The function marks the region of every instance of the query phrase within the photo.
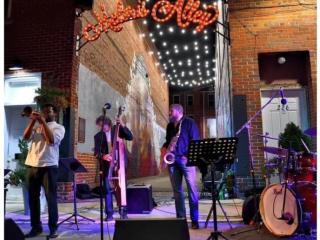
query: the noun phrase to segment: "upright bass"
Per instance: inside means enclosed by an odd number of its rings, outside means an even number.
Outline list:
[[[112,159],[110,163],[109,174],[109,180],[112,184],[114,188],[115,195],[120,216],[121,219],[127,218],[126,211],[127,204],[126,191],[126,185],[125,162],[125,145],[123,140],[119,136],[120,123],[117,121],[114,132],[112,142],[113,142],[112,147],[112,151],[111,153]],[[119,107],[117,117],[119,119],[125,107]]]

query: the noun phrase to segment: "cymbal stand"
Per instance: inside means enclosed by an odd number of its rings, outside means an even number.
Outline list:
[[[254,208],[256,212],[252,220],[252,222],[256,222],[258,219],[259,214],[259,210],[257,206],[257,191],[256,182],[253,163],[253,156],[251,136],[252,136],[251,129],[251,125],[252,123],[273,100],[275,97],[279,96],[280,91],[279,93],[278,90],[268,101],[265,105],[264,105],[238,130],[235,134],[235,136],[239,136],[240,133],[245,129],[247,130],[248,136],[248,142],[249,156],[250,162],[249,160],[251,178],[252,180],[253,191],[254,203]],[[242,230],[243,231],[236,232],[231,235],[233,236],[246,232],[248,232],[248,230]],[[260,230],[261,224],[259,224],[259,226],[252,230]],[[261,219],[258,220],[261,221]]]

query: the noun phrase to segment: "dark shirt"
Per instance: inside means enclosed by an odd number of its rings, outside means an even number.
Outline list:
[[[99,131],[94,137],[94,155],[97,157],[99,157],[100,149],[101,137],[101,133],[102,135],[101,154],[104,155],[110,153],[108,148],[107,137],[106,139],[106,134],[107,133]],[[133,136],[130,130],[126,127],[121,127],[120,125],[119,132],[119,137],[126,140],[130,140],[129,141],[133,140]],[[109,161],[102,160],[102,168],[105,174],[108,169],[110,164]],[[111,131],[111,142],[112,140],[113,142],[115,127],[114,125]],[[112,142],[111,143],[112,146]]]
[[[177,143],[176,148],[174,153],[176,157],[187,156],[190,140],[198,140],[200,139],[199,132],[198,128],[194,120],[188,117],[183,117],[182,122],[180,135]],[[166,141],[163,146],[167,148],[169,145],[172,138],[176,135],[179,130],[179,123],[175,128],[174,123],[170,122],[167,126],[166,133]]]

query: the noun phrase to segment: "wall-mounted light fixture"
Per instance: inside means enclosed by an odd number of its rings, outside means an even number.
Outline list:
[[[16,58],[13,62],[8,68],[10,71],[14,71],[21,70],[23,69],[23,65],[21,61],[17,59]]]
[[[283,64],[286,62],[286,58],[282,56],[278,57],[278,63],[282,65]]]

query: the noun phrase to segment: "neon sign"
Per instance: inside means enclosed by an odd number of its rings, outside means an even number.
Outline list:
[[[200,0],[187,0],[186,5],[184,0],[177,0],[174,4],[169,1],[171,0],[160,0],[154,4],[151,11],[151,15],[154,21],[161,23],[169,22],[176,14],[176,20],[179,27],[184,28],[188,28],[191,22],[197,25],[195,31],[200,32],[206,27],[212,24],[217,20],[219,12],[215,4],[204,6],[202,11],[199,9],[201,4]],[[116,11],[110,16],[107,15],[105,6],[101,4],[100,9],[101,13],[94,11],[94,15],[98,24],[89,23],[84,29],[83,34],[85,39],[89,41],[94,41],[98,39],[103,32],[107,32],[110,30],[116,32],[120,32],[123,28],[123,23],[133,20],[147,17],[150,13],[150,10],[146,8],[146,0],[139,0],[136,7],[129,6],[125,8],[123,4],[120,0],[117,4]]]

